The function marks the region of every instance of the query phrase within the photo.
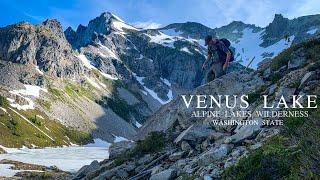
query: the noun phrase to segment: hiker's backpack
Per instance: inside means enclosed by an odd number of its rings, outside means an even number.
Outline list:
[[[228,48],[231,53],[231,57],[229,62],[235,61],[234,60],[234,54],[232,50],[230,48],[231,43],[228,39],[224,38],[218,40],[222,42],[223,42],[226,47]]]

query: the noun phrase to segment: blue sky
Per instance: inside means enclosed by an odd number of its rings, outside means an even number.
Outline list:
[[[105,11],[109,11],[120,17],[127,22],[140,26],[147,26],[152,27],[163,26],[175,22],[179,22],[194,21],[199,22],[210,27],[217,27],[225,25],[234,20],[240,20],[246,23],[255,24],[263,27],[271,22],[275,13],[280,13],[287,17],[291,18],[313,14],[320,14],[319,0],[23,0],[1,0],[0,4],[1,8],[0,15],[0,27],[15,23],[21,21],[27,21],[37,24],[49,18],[54,18],[59,20],[65,29],[69,26],[75,28],[80,24],[87,25],[88,21],[99,15]]]

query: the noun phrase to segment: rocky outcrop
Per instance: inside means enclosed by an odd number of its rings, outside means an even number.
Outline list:
[[[29,64],[39,68],[39,70],[43,71],[49,75],[60,77],[71,77],[82,72],[84,70],[76,58],[71,47],[65,37],[60,23],[56,20],[48,20],[38,25],[34,25],[24,22],[13,25],[10,25],[0,29],[0,37],[2,37],[0,41],[0,59],[3,60],[23,64]]]

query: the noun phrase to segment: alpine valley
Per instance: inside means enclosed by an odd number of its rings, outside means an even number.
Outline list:
[[[222,117],[197,118],[190,116],[196,106],[192,100],[188,109],[180,95],[200,94],[225,95],[248,95],[249,111],[263,109],[262,95],[268,95],[268,103],[275,104],[282,96],[319,94],[320,74],[320,15],[305,16],[289,20],[278,13],[267,27],[260,27],[238,21],[214,29],[195,22],[174,23],[158,29],[139,29],[125,22],[111,12],[105,12],[89,22],[86,26],[80,24],[75,31],[70,26],[64,31],[58,20],[47,20],[38,25],[22,22],[0,28],[0,153],[6,153],[6,149],[26,148],[29,150],[47,147],[61,147],[90,144],[99,142],[112,143],[104,158],[78,169],[71,173],[50,167],[0,159],[0,164],[14,164],[16,169],[37,170],[16,173],[16,177],[40,179],[204,179],[262,179],[268,176],[272,179],[291,178],[318,178],[320,173],[319,154],[320,139],[319,130],[320,109],[313,109],[307,118],[285,118],[283,126],[270,126],[259,124],[248,126],[235,125],[225,126],[215,126],[213,120],[227,120]],[[207,83],[206,80],[209,69],[202,71],[201,66],[205,60],[207,51],[203,40],[207,34],[230,40],[236,61],[231,63],[228,74]],[[252,120],[263,122],[263,118],[252,116]],[[207,111],[226,110],[222,108],[213,107]]]

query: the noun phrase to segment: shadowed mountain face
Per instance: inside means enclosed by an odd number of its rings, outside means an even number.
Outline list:
[[[264,62],[280,53],[283,49],[316,35],[319,28],[318,15],[303,17],[291,20],[285,18],[280,15],[276,15],[274,21],[264,28],[258,27],[240,22],[233,22],[228,25],[213,29],[195,22],[175,23],[159,29],[147,30],[138,29],[125,22],[113,14],[107,12],[92,20],[85,26],[80,24],[76,31],[68,27],[64,32],[58,20],[48,20],[38,25],[34,25],[24,22],[0,28],[0,80],[1,86],[0,95],[8,100],[9,107],[23,108],[27,111],[35,109],[46,114],[50,120],[56,120],[63,125],[91,133],[96,138],[101,138],[112,142],[117,135],[132,139],[136,134],[136,130],[155,112],[163,110],[162,106],[170,102],[180,94],[188,92],[206,83],[206,78],[209,68],[204,71],[200,68],[206,57],[206,48],[204,44],[204,37],[208,34],[222,38],[228,38],[235,53],[236,60],[228,70],[238,72],[255,57],[250,67],[257,68],[259,63]],[[27,92],[26,85],[32,85],[42,89],[37,96]],[[175,112],[169,112],[174,116]]]

